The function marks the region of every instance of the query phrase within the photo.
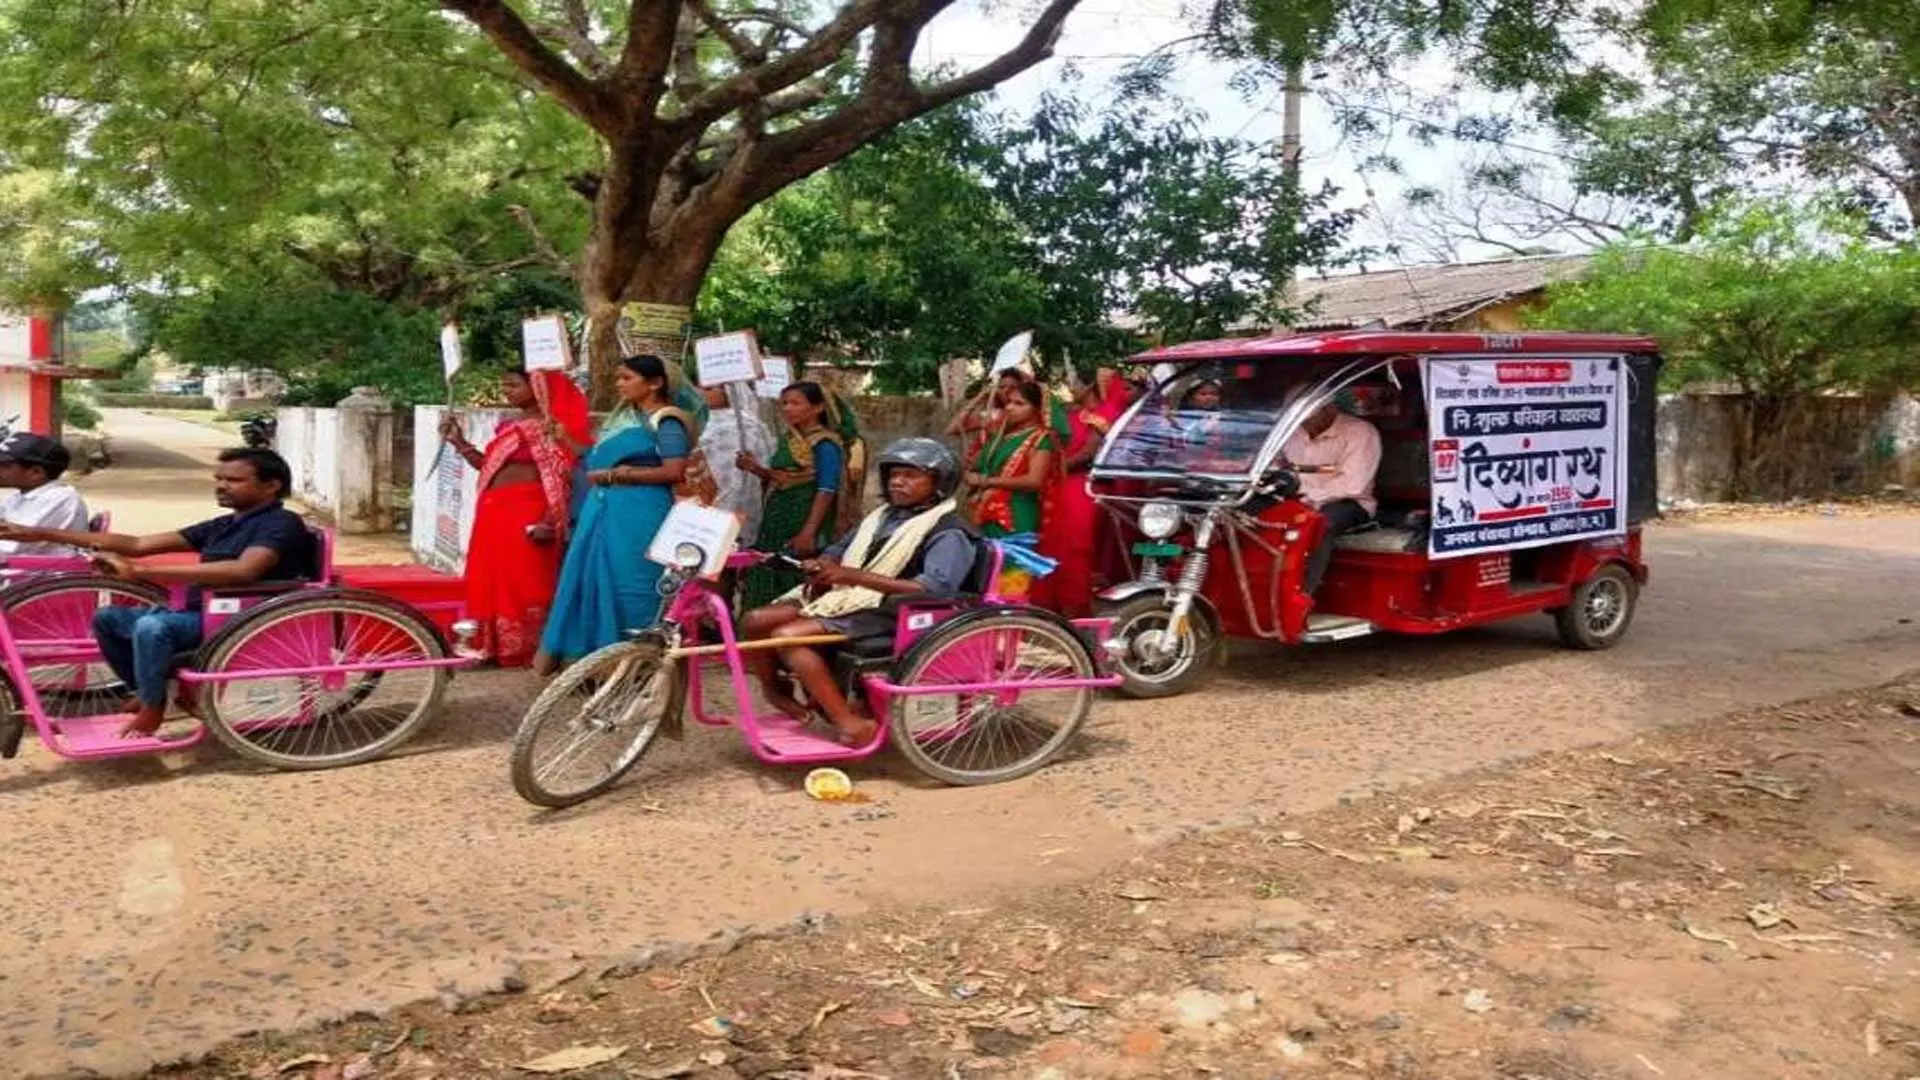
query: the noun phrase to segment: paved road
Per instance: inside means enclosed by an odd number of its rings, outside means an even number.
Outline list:
[[[1920,665],[1920,516],[1657,528],[1651,538],[1655,582],[1630,641],[1609,655],[1561,652],[1543,619],[1428,641],[1369,639],[1315,650],[1245,649],[1211,692],[1165,703],[1104,703],[1083,755],[1022,783],[975,791],[930,788],[887,761],[855,773],[872,805],[815,804],[794,789],[798,776],[757,767],[724,733],[693,732],[685,745],[664,744],[613,796],[567,814],[539,814],[515,800],[505,778],[504,743],[533,688],[526,675],[493,673],[460,678],[439,728],[407,757],[333,774],[256,773],[209,749],[171,759],[77,765],[51,762],[35,748],[0,772],[0,820],[7,826],[0,904],[16,915],[0,928],[0,1077],[84,1067],[113,1072],[189,1052],[242,1030],[284,1027],[486,981],[515,959],[617,953],[663,938],[695,938],[724,927],[905,902],[961,903],[1110,866],[1170,832],[1307,809],[1347,795],[1737,708],[1874,682]]]

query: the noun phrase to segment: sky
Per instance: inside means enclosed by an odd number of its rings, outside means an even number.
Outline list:
[[[1366,210],[1368,219],[1353,234],[1359,243],[1379,246],[1396,240],[1409,249],[1392,261],[1412,264],[1434,260],[1408,240],[1416,223],[1402,196],[1416,182],[1446,189],[1474,161],[1487,156],[1487,147],[1446,141],[1426,146],[1403,131],[1393,137],[1386,149],[1403,163],[1404,177],[1365,164],[1370,151],[1343,141],[1326,103],[1309,92],[1303,107],[1303,173],[1309,186],[1326,179],[1340,189],[1339,205]],[[1002,85],[996,99],[1012,111],[1027,111],[1047,90],[1060,86],[1070,64],[1083,74],[1082,86],[1087,92],[1137,58],[1192,33],[1192,24],[1181,15],[1181,0],[1086,0],[1069,19],[1053,59]],[[1027,24],[1019,15],[1032,9],[1031,0],[967,1],[938,16],[923,36],[916,62],[929,67],[944,64],[976,66],[1016,44]],[[1279,144],[1282,125],[1280,96],[1272,88],[1247,101],[1228,84],[1235,67],[1188,54],[1180,60],[1173,87],[1206,114],[1211,133]],[[1444,62],[1434,59],[1400,73],[1415,89],[1439,91],[1449,79]],[[1468,243],[1459,252],[1465,258],[1497,257],[1509,253],[1492,246]],[[1491,111],[1502,104],[1487,95],[1463,97],[1462,108]],[[1532,155],[1552,176],[1564,175],[1564,168],[1550,155]]]

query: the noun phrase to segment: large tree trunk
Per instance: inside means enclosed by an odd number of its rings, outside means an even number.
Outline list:
[[[746,208],[710,201],[699,206],[657,207],[652,195],[659,189],[659,178],[637,176],[651,165],[645,160],[612,163],[609,180],[596,194],[595,229],[583,254],[580,281],[589,320],[589,355],[594,404],[602,409],[612,404],[612,369],[621,354],[653,353],[670,362],[686,362],[694,309],[704,279],[726,234]],[[678,309],[678,329],[668,327],[657,310],[653,319],[632,320],[623,328],[620,321],[631,303]]]

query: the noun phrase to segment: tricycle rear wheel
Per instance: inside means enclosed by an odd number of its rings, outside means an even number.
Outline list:
[[[513,742],[510,777],[517,793],[530,804],[555,809],[575,805],[607,791],[638,763],[666,722],[677,721],[685,702],[686,687],[677,662],[667,660],[661,641],[622,641],[587,655],[554,678],[530,707]]]
[[[1618,565],[1608,565],[1574,588],[1569,605],[1554,612],[1559,635],[1567,647],[1584,651],[1598,651],[1611,648],[1623,639],[1631,623],[1637,605],[1638,583],[1630,572]]]
[[[1202,688],[1213,676],[1224,658],[1223,642],[1210,619],[1198,610],[1192,611],[1174,654],[1161,661],[1141,652],[1154,635],[1165,634],[1172,621],[1172,607],[1163,595],[1153,594],[1133,598],[1104,613],[1112,622],[1112,637],[1126,644],[1126,649],[1115,665],[1124,681],[1119,691],[1128,698],[1147,699],[1178,695]]]

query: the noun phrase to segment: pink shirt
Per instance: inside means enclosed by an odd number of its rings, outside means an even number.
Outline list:
[[[1370,515],[1377,512],[1374,484],[1381,458],[1381,439],[1373,424],[1338,411],[1333,423],[1317,437],[1310,437],[1304,429],[1297,430],[1286,443],[1283,452],[1286,461],[1296,466],[1334,466],[1339,470],[1332,474],[1307,474],[1299,476],[1302,499],[1315,508],[1344,499],[1351,499],[1362,505]]]

